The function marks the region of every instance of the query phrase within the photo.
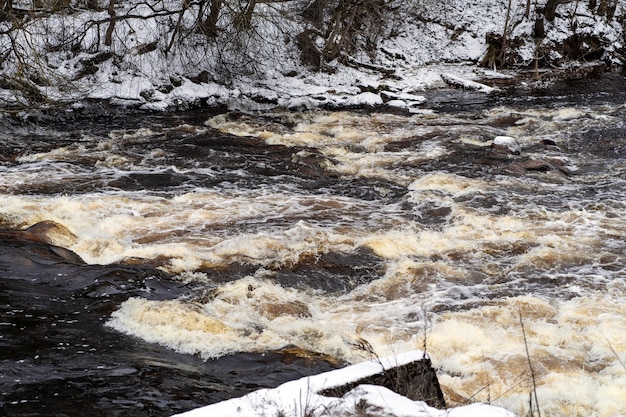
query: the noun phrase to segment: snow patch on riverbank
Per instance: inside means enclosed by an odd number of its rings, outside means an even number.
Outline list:
[[[480,403],[443,410],[436,409],[421,401],[413,401],[384,387],[372,385],[359,385],[340,398],[321,395],[323,391],[351,383],[376,374],[384,370],[422,360],[424,356],[423,351],[412,351],[402,354],[361,363],[336,370],[288,382],[274,389],[262,389],[241,397],[225,401],[179,414],[178,417],[252,417],[275,416],[293,417],[310,416],[357,416],[359,411],[371,415],[397,417],[515,417],[513,413],[501,408]]]

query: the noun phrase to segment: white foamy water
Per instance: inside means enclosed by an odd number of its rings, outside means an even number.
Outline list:
[[[341,112],[212,117],[205,125],[229,134],[257,137],[267,143],[267,156],[274,152],[270,145],[286,145],[296,153],[319,152],[319,167],[328,177],[301,181],[284,174],[264,180],[251,176],[243,161],[222,178],[220,160],[181,164],[168,159],[166,146],[152,145],[162,135],[159,131],[115,132],[105,138],[89,137],[83,144],[20,156],[21,165],[0,167],[0,215],[4,223],[24,227],[45,219],[57,221],[77,236],[71,248],[89,263],[121,262],[137,258],[148,259],[182,281],[194,283],[199,292],[178,300],[158,301],[130,298],[113,314],[108,326],[182,352],[212,358],[239,351],[260,352],[292,345],[355,362],[371,355],[359,347],[365,339],[379,355],[427,348],[450,404],[483,400],[523,415],[528,411],[528,396],[533,386],[526,350],[527,343],[542,413],[557,416],[618,416],[626,414],[626,225],[626,164],[623,150],[614,152],[602,140],[602,128],[621,129],[615,140],[623,140],[624,107],[614,106],[527,110],[502,107],[474,114],[405,116]],[[491,153],[491,140],[500,135],[514,137],[521,148],[520,156]],[[521,171],[514,164],[530,159],[545,159],[554,169],[547,171]],[[151,189],[141,186],[142,176],[157,175],[173,184]],[[312,282],[325,278],[346,281],[335,287]],[[559,164],[578,168],[575,175],[561,174]],[[144,154],[128,148],[146,143]],[[353,263],[348,272],[337,269],[344,262]],[[220,280],[214,280],[213,270],[224,271]],[[211,131],[200,126],[188,135]]]

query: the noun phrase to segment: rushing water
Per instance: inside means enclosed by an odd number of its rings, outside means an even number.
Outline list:
[[[72,298],[56,347],[71,351],[52,355],[50,363],[40,364],[38,349],[30,348],[3,358],[0,383],[7,407],[16,415],[33,411],[19,404],[41,401],[20,377],[44,366],[56,382],[98,375],[101,382],[83,389],[77,382],[74,395],[114,398],[97,410],[126,406],[122,383],[112,394],[100,373],[67,363],[91,350],[113,352],[100,366],[115,377],[140,373],[144,386],[170,372],[194,369],[183,376],[194,395],[173,392],[158,410],[165,416],[179,397],[183,407],[202,390],[213,393],[195,401],[216,401],[255,387],[276,383],[303,371],[274,353],[287,346],[297,346],[300,358],[307,353],[349,362],[369,358],[359,341],[365,338],[379,355],[425,347],[431,356],[449,404],[484,400],[524,415],[534,381],[542,413],[558,416],[617,416],[626,414],[626,113],[622,77],[607,90],[536,99],[526,95],[462,106],[457,95],[412,115],[339,111],[158,115],[61,116],[33,124],[5,122],[0,165],[0,218],[6,227],[24,228],[45,220],[57,222],[53,242],[78,254],[89,266],[72,288],[88,288]],[[2,343],[19,351],[17,328],[46,327],[54,314],[57,294],[37,303],[37,314],[25,319],[5,297]],[[491,145],[494,136],[515,137],[522,150],[516,155]],[[158,403],[158,393],[132,387],[130,397]],[[130,355],[144,358],[132,368],[115,366],[115,353],[123,361]],[[74,337],[71,321],[98,321]],[[209,381],[191,382],[200,370],[216,375]],[[95,330],[98,340],[79,341]],[[310,365],[309,372],[325,368],[321,362]],[[26,249],[17,249],[9,255],[18,258]],[[63,405],[48,398],[44,404]]]

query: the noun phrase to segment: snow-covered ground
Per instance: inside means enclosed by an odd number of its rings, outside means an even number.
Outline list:
[[[384,387],[371,385],[359,385],[340,398],[322,396],[320,392],[353,382],[381,372],[383,370],[421,360],[424,356],[423,351],[412,351],[402,354],[378,359],[286,383],[274,389],[263,389],[244,396],[193,410],[177,415],[181,417],[272,417],[276,416],[291,417],[345,417],[362,415],[366,416],[399,417],[514,417],[512,413],[504,409],[481,403],[477,403],[444,410],[440,410],[430,407],[424,402],[411,400]]]
[[[350,64],[333,61],[325,63],[325,72],[312,71],[300,62],[300,54],[294,39],[306,26],[303,21],[276,18],[294,1],[268,5],[259,3],[254,22],[254,33],[235,32],[224,17],[222,41],[211,42],[191,30],[171,33],[179,14],[153,18],[155,5],[118,2],[117,16],[131,14],[136,17],[119,20],[114,27],[111,45],[104,45],[105,32],[109,29],[108,12],[76,9],[71,13],[23,20],[23,30],[11,29],[11,36],[0,36],[0,50],[6,52],[0,75],[9,80],[18,73],[27,89],[19,93],[12,82],[0,83],[0,99],[9,103],[24,103],[27,99],[25,91],[39,90],[44,98],[76,105],[87,98],[157,110],[184,109],[197,105],[226,106],[233,109],[262,110],[271,107],[294,109],[389,105],[410,110],[424,101],[420,94],[425,89],[444,86],[447,80],[472,79],[485,72],[476,65],[488,55],[487,35],[502,35],[506,25],[511,61],[531,68],[535,59],[552,64],[572,62],[559,45],[575,36],[588,43],[599,38],[604,61],[619,62],[623,58],[624,32],[618,18],[625,15],[624,5],[619,4],[612,19],[592,14],[586,2],[570,2],[558,6],[556,19],[545,24],[545,38],[533,39],[536,16],[534,9],[527,13],[527,1],[487,0],[437,0],[430,2],[419,1],[397,2],[399,21],[389,23],[385,39],[380,39],[375,52],[353,51]],[[192,28],[196,18],[191,10],[180,15],[182,26]],[[168,1],[163,7],[180,7],[176,1]],[[9,30],[8,22],[0,22],[1,29]]]

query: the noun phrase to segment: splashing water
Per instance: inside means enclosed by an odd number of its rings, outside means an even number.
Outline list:
[[[527,414],[528,396],[533,387],[523,338],[527,338],[541,412],[551,415],[620,415],[626,412],[626,332],[626,202],[625,106],[606,104],[561,108],[501,106],[458,113],[426,113],[409,116],[347,112],[277,113],[254,116],[230,113],[210,117],[205,124],[113,131],[105,135],[84,135],[77,141],[27,149],[0,165],[0,215],[3,223],[23,227],[48,219],[63,225],[75,235],[70,248],[90,264],[149,262],[195,288],[176,300],[160,301],[131,297],[112,313],[107,326],[184,353],[212,359],[236,352],[264,352],[291,345],[354,362],[370,355],[358,348],[358,339],[366,339],[380,356],[426,346],[450,403],[485,401]],[[522,149],[519,155],[491,145],[495,136],[513,136]]]

